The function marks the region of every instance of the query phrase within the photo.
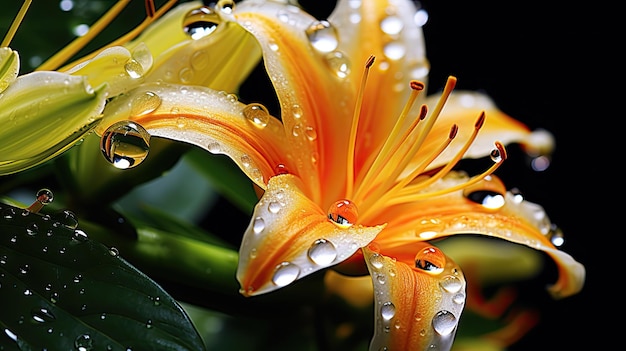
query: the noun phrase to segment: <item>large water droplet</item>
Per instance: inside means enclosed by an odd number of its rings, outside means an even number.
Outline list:
[[[326,53],[334,51],[337,47],[339,42],[337,34],[336,28],[327,21],[323,20],[313,22],[306,30],[306,34],[311,44],[316,50]]]
[[[236,5],[234,0],[219,0],[217,4],[216,5],[216,9],[217,9],[222,13],[230,15],[231,14],[235,11]]]
[[[283,262],[276,267],[274,275],[272,281],[275,285],[280,287],[285,286],[291,283],[296,280],[299,276],[300,270],[299,266],[289,262]]]
[[[381,269],[384,265],[384,257],[381,255],[377,253],[376,253],[372,255],[369,260],[371,265],[377,269]]]
[[[384,18],[380,23],[380,27],[382,31],[386,34],[394,36],[398,34],[402,31],[403,27],[403,22],[400,17],[392,15]]]
[[[431,246],[423,249],[416,254],[415,259],[415,267],[422,270],[434,275],[440,274],[444,269],[446,262],[445,255],[441,251],[441,250],[433,246]]]
[[[351,226],[357,221],[358,217],[358,211],[356,205],[352,201],[345,199],[334,202],[330,207],[327,214],[329,219],[336,224],[342,228],[346,228]]]
[[[396,309],[395,305],[391,302],[386,302],[381,306],[380,311],[382,318],[387,321],[391,319],[395,316],[396,310]]]
[[[261,104],[257,103],[251,103],[244,107],[243,112],[244,117],[254,125],[259,128],[263,128],[267,126],[270,118],[270,115],[266,107]]]
[[[183,20],[183,31],[193,39],[197,40],[207,36],[215,31],[222,20],[218,14],[211,8],[207,6],[202,6],[187,13]]]
[[[331,242],[325,239],[321,238],[316,240],[311,246],[308,251],[308,256],[310,260],[319,265],[323,265],[323,266],[331,264],[335,260],[337,256],[337,251],[335,245]]]
[[[136,79],[141,78],[145,72],[143,66],[136,60],[132,58],[125,63],[124,67],[127,73],[131,78]]]
[[[433,318],[432,325],[435,331],[439,334],[445,336],[451,334],[455,328],[457,324],[457,319],[454,314],[448,311],[442,310],[437,313]]]
[[[134,116],[139,116],[143,115],[148,114],[154,111],[161,105],[162,101],[160,97],[155,93],[150,91],[146,91],[141,95],[133,100],[131,103],[131,109],[130,113]]]
[[[253,222],[253,230],[255,234],[260,234],[265,228],[265,222],[263,218],[261,217],[256,217]]]
[[[101,140],[101,150],[106,159],[116,167],[121,169],[125,169],[137,166],[148,156],[149,148],[150,134],[140,125],[131,121],[119,121],[108,128],[104,133]]]
[[[79,351],[89,351],[93,349],[93,341],[90,335],[88,334],[81,334],[75,339],[74,344],[76,350]]]

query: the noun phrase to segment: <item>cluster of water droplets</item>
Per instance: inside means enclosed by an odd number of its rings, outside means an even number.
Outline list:
[[[397,318],[398,310],[405,307],[394,304],[390,291],[397,274],[395,267],[380,254],[375,253],[370,256],[368,264],[374,283],[376,304],[378,309],[376,320],[377,328],[384,335],[376,337],[382,350],[386,349],[386,334],[404,328],[413,328],[413,323],[421,325],[424,318],[430,318],[430,326],[432,330],[423,329],[419,331],[420,336],[428,338],[431,349],[435,350],[443,344],[451,342],[453,334],[458,324],[458,318],[463,308],[465,301],[465,285],[463,276],[447,262],[442,252],[437,248],[433,246],[424,248],[415,255],[415,270],[422,272],[439,279],[439,290],[432,298],[441,308],[431,316],[425,315],[419,311],[414,311],[414,321],[401,321]],[[407,322],[412,325],[402,325]]]

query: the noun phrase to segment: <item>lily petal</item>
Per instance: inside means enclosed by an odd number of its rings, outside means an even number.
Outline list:
[[[388,228],[379,235],[375,241],[383,247],[398,247],[418,239],[426,241],[458,234],[478,234],[500,238],[546,252],[557,264],[559,275],[557,282],[548,289],[556,299],[572,295],[581,290],[585,279],[585,268],[566,253],[555,247],[551,241],[551,235],[558,234],[558,230],[550,221],[542,207],[526,200],[521,195],[504,191],[504,185],[492,174],[484,180],[466,190],[429,198],[425,200],[390,208],[372,220],[388,223]],[[467,175],[452,173],[433,187],[446,187],[468,181]],[[497,206],[487,202],[482,202],[472,199],[472,193],[480,194],[480,191],[491,192],[498,194]]]
[[[55,72],[45,72],[41,71],[20,76],[5,90],[0,98],[0,156],[0,174],[10,174],[36,166],[60,154],[77,143],[97,122],[104,107],[106,96],[106,84],[93,89],[88,83],[86,78]],[[24,140],[31,141],[24,144]]]
[[[0,94],[17,78],[19,70],[20,63],[19,62],[19,55],[17,51],[13,50],[8,47],[0,47]]]
[[[134,40],[124,46],[132,51],[144,44],[154,56],[153,68],[145,76],[145,82],[162,82],[205,86],[230,92],[235,92],[241,83],[260,60],[261,52],[256,39],[240,26],[227,20],[222,12],[213,7],[203,5],[202,1],[191,1],[178,5],[152,24]]]
[[[261,188],[265,188],[267,180],[276,174],[278,166],[287,161],[283,131],[281,123],[257,105],[247,105],[237,101],[235,96],[203,87],[160,83],[146,83],[126,94],[120,96],[110,102],[105,108],[103,121],[96,128],[97,135],[103,135],[106,129],[117,122],[132,121],[142,126],[152,137],[162,137],[195,145],[215,154],[226,154],[232,158],[248,176],[252,180]]]
[[[410,349],[423,350],[431,349],[450,350],[465,302],[465,294],[466,282],[457,264],[430,244],[417,242],[402,248],[381,254],[370,248],[363,248],[363,253],[374,284],[375,298],[374,310],[375,316],[375,333],[370,345],[370,350],[406,350]]]
[[[298,178],[290,174],[285,174],[272,177],[264,194],[256,206],[251,222],[244,235],[240,249],[240,256],[237,274],[244,295],[256,295],[278,289],[310,274],[338,263],[353,255],[359,248],[370,243],[385,225],[369,227],[357,225],[342,227],[330,221],[325,212],[303,194],[303,184]]]

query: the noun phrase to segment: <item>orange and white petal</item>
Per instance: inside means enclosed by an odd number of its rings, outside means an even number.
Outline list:
[[[336,46],[337,39],[333,28],[324,27],[317,19],[295,6],[277,2],[241,2],[234,12],[234,19],[256,37],[261,46],[266,70],[273,84],[280,103],[281,117],[289,144],[302,151],[295,155],[297,168],[292,171],[303,179],[310,197],[320,203],[331,201],[341,195],[345,183],[336,179],[344,179],[350,131],[361,69],[357,69],[356,74],[338,75],[336,63],[330,55]],[[355,67],[366,63],[354,62]]]
[[[362,249],[374,286],[374,296],[375,332],[369,348],[373,351],[382,350],[450,350],[464,306],[466,284],[464,276],[458,266],[438,249],[427,243],[415,242],[403,247],[379,253],[372,246]]]
[[[375,62],[370,71],[365,89],[359,124],[357,158],[365,159],[389,136],[391,129],[400,115],[411,92],[409,81],[414,80],[427,84],[429,67],[422,28],[416,21],[417,3],[412,1],[383,0],[375,1],[356,1],[343,0],[338,2],[329,20],[337,30],[339,38],[338,51],[342,54],[351,70],[359,76],[369,56],[375,56]],[[424,91],[414,104],[415,109],[409,114],[409,120],[417,118],[417,111],[425,95]]]
[[[214,154],[226,154],[240,167],[255,184],[264,189],[269,178],[277,173],[291,168],[289,153],[294,149],[287,150],[282,124],[259,105],[255,104],[243,104],[233,95],[203,87],[160,83],[147,83],[113,100],[105,107],[103,119],[95,131],[101,136],[113,123],[124,121],[130,121],[140,124],[152,137],[160,137],[196,145]]]
[[[265,192],[256,206],[251,221],[242,239],[237,276],[241,286],[241,293],[247,296],[260,294],[276,290],[310,274],[341,262],[372,241],[379,232],[383,229],[384,225],[368,227],[358,225],[342,226],[331,221],[324,210],[305,196],[302,191],[302,181],[293,175],[286,174],[272,177]]]
[[[445,195],[435,196],[411,203],[390,207],[387,211],[372,219],[376,221],[386,221],[389,227],[377,237],[376,242],[383,247],[398,247],[415,240],[432,240],[452,235],[463,234],[476,234],[499,238],[545,252],[556,262],[559,274],[557,282],[548,288],[550,292],[557,299],[575,294],[581,290],[585,279],[585,268],[570,255],[558,249],[551,241],[553,237],[559,237],[563,234],[550,220],[542,207],[526,200],[519,194],[505,191],[501,181],[492,175],[462,191],[458,191]],[[446,187],[465,182],[469,179],[460,173],[451,173],[432,187]]]

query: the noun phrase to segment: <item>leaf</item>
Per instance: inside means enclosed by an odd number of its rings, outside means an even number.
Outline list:
[[[42,215],[5,204],[0,204],[0,298],[2,302],[0,317],[0,350],[39,350],[44,349],[67,350],[204,350],[204,343],[184,310],[170,295],[151,279],[119,256],[116,251],[88,238],[82,230],[68,226],[48,215]]]

